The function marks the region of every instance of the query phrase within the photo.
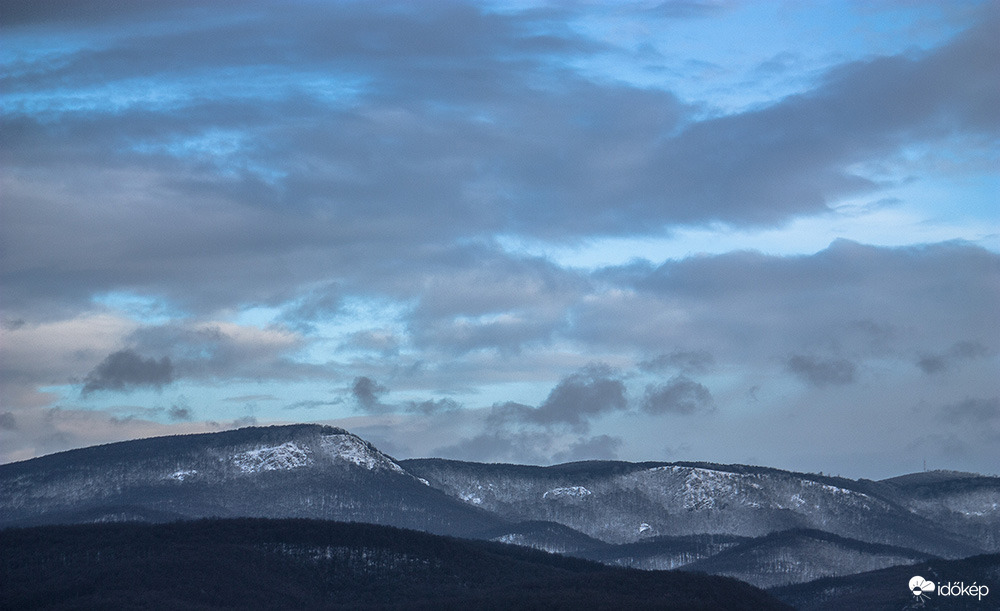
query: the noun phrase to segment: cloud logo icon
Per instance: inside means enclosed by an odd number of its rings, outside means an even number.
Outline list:
[[[926,593],[935,591],[935,585],[932,581],[926,580],[920,576],[913,576],[909,582],[909,589],[914,596],[921,597],[926,597]]]

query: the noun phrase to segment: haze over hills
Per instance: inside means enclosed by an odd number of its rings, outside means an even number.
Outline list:
[[[733,576],[765,588],[937,558],[955,559],[999,551],[1000,478],[948,473],[916,474],[883,481],[854,480],[741,465],[685,463],[589,461],[547,467],[473,463],[438,459],[396,460],[344,429],[315,425],[290,425],[130,441],[70,451],[0,466],[0,523],[1,527],[136,520],[154,522],[214,517],[305,518],[375,523],[447,535],[504,542],[636,568],[694,570]]]

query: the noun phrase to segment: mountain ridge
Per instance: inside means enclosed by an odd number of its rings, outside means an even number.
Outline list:
[[[374,523],[458,537],[511,542],[543,550],[598,559],[605,563],[652,569],[684,568],[732,575],[763,586],[801,582],[822,575],[840,575],[922,557],[960,558],[1000,550],[1000,478],[947,474],[901,476],[884,481],[858,480],[757,466],[693,462],[579,461],[550,466],[466,462],[438,458],[397,460],[343,428],[304,424],[160,437],[101,445],[0,465],[0,527],[111,521],[166,522],[204,518],[303,518]]]

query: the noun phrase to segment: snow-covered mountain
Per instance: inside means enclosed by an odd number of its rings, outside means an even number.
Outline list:
[[[822,575],[838,575],[931,557],[958,558],[1000,550],[1000,478],[950,473],[922,473],[881,481],[853,480],[740,465],[591,461],[544,467],[425,459],[397,461],[346,430],[316,425],[292,425],[130,441],[65,452],[0,466],[0,526],[134,520],[158,522],[205,517],[300,517],[385,524],[435,533],[505,542],[637,568],[662,569],[684,567],[734,576],[765,586],[799,582]]]
[[[304,517],[389,524],[444,534],[461,535],[496,527],[504,522],[484,511],[451,498],[405,471],[397,462],[367,442],[341,429],[310,424],[278,427],[257,427],[210,434],[165,437],[125,442],[66,452],[0,466],[0,526],[48,523],[132,520],[162,521],[181,518],[216,517]]]
[[[1000,513],[994,506],[1000,499],[1000,479],[986,477],[974,492],[962,492],[961,501],[965,513],[945,512],[937,509],[948,502],[958,503],[956,494],[941,490],[937,496],[908,496],[906,488],[896,483],[860,481],[740,465],[716,465],[697,463],[652,463],[586,462],[544,467],[472,463],[435,459],[401,461],[402,467],[452,496],[514,522],[536,520],[556,522],[608,543],[628,543],[659,535],[674,536],[716,534],[756,537],[783,530],[810,528],[865,542],[910,548],[935,556],[955,558],[996,550],[994,540],[973,537],[966,512],[981,520],[976,524],[998,524]],[[927,509],[925,498],[934,498],[933,509]]]

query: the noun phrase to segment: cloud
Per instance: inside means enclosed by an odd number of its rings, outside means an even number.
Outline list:
[[[685,373],[706,373],[711,369],[715,362],[712,354],[706,351],[688,351],[676,350],[667,354],[661,354],[651,359],[640,362],[638,367],[647,371],[661,371],[667,369],[675,369]]]
[[[14,431],[18,429],[16,418],[12,412],[7,411],[0,413],[0,430]]]
[[[955,344],[944,353],[922,355],[917,362],[918,367],[926,374],[932,374],[944,372],[956,366],[963,361],[986,357],[989,353],[989,349],[979,342],[963,341]]]
[[[565,462],[587,460],[613,460],[617,458],[619,450],[624,446],[623,440],[618,437],[606,435],[600,435],[588,438],[582,438],[574,443],[566,450],[555,453],[552,457],[552,462]]]
[[[147,387],[158,389],[174,381],[174,368],[168,356],[158,360],[154,358],[144,358],[132,350],[127,349],[111,353],[86,376],[81,393],[84,396],[96,391],[108,391],[127,392],[138,388]]]
[[[525,422],[544,426],[567,425],[577,431],[586,431],[589,427],[589,421],[605,413],[627,409],[627,393],[624,383],[610,367],[600,364],[594,364],[563,378],[550,392],[546,399],[537,407],[510,402],[496,405],[492,408],[489,420],[497,424],[508,422]]]
[[[226,428],[240,428],[254,426],[258,425],[258,421],[256,417],[248,415],[235,419],[230,423],[226,425],[222,425]]]
[[[384,405],[379,398],[388,392],[388,388],[381,385],[371,378],[364,376],[360,376],[354,379],[351,390],[351,393],[357,405],[360,410],[369,413],[384,413],[391,410],[391,406]]]
[[[303,335],[283,326],[270,326],[266,328],[223,321],[181,321],[139,327],[123,340],[141,351],[163,353],[169,355],[178,376],[190,379],[236,378],[253,379],[325,378],[331,373],[325,366],[296,362],[288,356],[306,344]]]
[[[423,414],[426,415],[444,412],[455,412],[461,409],[462,405],[453,399],[447,398],[419,401],[409,401],[404,404],[403,408],[406,412]]]
[[[719,405],[758,384],[762,407],[795,377],[830,406],[861,398],[860,371],[886,376],[887,387],[915,393],[933,380],[936,406],[964,396],[995,395],[987,379],[971,379],[996,355],[997,253],[962,242],[887,248],[840,240],[820,252],[786,257],[746,251],[630,263],[596,271],[555,263],[617,236],[630,240],[696,226],[732,237],[810,216],[815,222],[867,215],[925,212],[914,191],[947,199],[976,217],[975,196],[993,177],[999,110],[997,12],[993,6],[906,13],[937,33],[860,48],[853,39],[838,49],[865,59],[816,70],[815,53],[793,47],[745,55],[747,79],[766,58],[777,72],[741,91],[663,90],[669,72],[741,71],[722,55],[684,56],[659,34],[681,27],[717,34],[746,15],[736,3],[685,0],[630,7],[584,4],[498,11],[476,3],[282,3],[260,0],[235,9],[194,2],[12,2],[3,32],[8,52],[0,69],[2,156],[0,401],[27,435],[56,439],[57,431],[30,427],[34,410],[70,402],[62,386],[81,380],[95,388],[119,383],[98,371],[105,356],[126,347],[147,367],[149,355],[168,360],[177,386],[212,385],[224,396],[241,395],[248,380],[261,381],[263,394],[283,398],[293,382],[320,381],[342,388],[364,376],[372,385],[342,398],[360,410],[424,422],[482,408],[482,417],[502,427],[496,453],[525,451],[516,431],[568,435],[599,425],[622,426],[613,415],[628,409],[625,383],[649,384],[649,410],[708,409],[696,378],[711,372]],[[375,379],[414,388],[436,388],[449,398],[393,398]],[[623,21],[614,34],[586,25],[612,13]],[[570,375],[589,359],[621,369]],[[141,313],[117,303],[124,295],[153,303]],[[545,436],[541,458],[570,450]],[[124,375],[121,389],[157,388]],[[767,98],[779,78],[796,89]],[[336,402],[297,402],[299,394],[280,402],[303,408]],[[624,57],[630,69],[602,75]],[[118,430],[158,430],[119,423]]]
[[[626,390],[624,384],[611,368],[605,365],[596,364],[563,378],[552,390],[543,402],[535,409],[525,414],[527,420],[540,424],[568,424],[575,428],[586,429],[588,420],[608,412],[624,410],[627,406]]]
[[[341,346],[343,348],[375,352],[388,356],[396,355],[399,351],[401,340],[393,331],[382,329],[369,329],[371,330],[360,331],[352,333]]]
[[[460,460],[491,462],[507,461],[519,464],[543,464],[548,462],[547,450],[551,445],[552,440],[549,435],[541,432],[529,432],[494,431],[483,433],[456,443],[435,448],[432,455]]]
[[[304,409],[314,409],[339,405],[343,403],[343,399],[326,400],[304,400],[295,402],[285,406],[283,409],[289,410]]]
[[[812,90],[754,110],[705,120],[669,92],[586,79],[570,70],[552,70],[554,60],[587,58],[605,50],[564,25],[556,11],[492,12],[471,5],[435,5],[416,12],[390,4],[281,5],[262,3],[247,12],[218,11],[208,21],[159,8],[158,28],[107,37],[99,48],[67,46],[55,62],[40,61],[7,77],[4,89],[20,95],[0,127],[8,138],[5,162],[5,218],[0,235],[10,254],[2,271],[6,306],[15,318],[86,304],[94,293],[121,290],[158,295],[197,313],[247,304],[289,305],[288,315],[302,323],[336,313],[340,296],[358,290],[370,279],[428,278],[435,250],[474,237],[509,234],[577,241],[597,235],[643,233],[680,223],[776,224],[804,214],[820,213],[843,195],[879,189],[878,181],[852,170],[855,165],[955,134],[995,134],[999,102],[992,75],[998,49],[988,22],[927,53],[852,63],[830,73]],[[544,339],[554,317],[507,310],[519,323],[452,330],[456,350],[478,342],[501,344],[505,334]],[[477,284],[486,294],[505,295],[486,275]],[[62,19],[50,11],[38,11],[35,24]],[[47,108],[83,98],[91,105]],[[126,10],[117,20],[146,19]],[[669,7],[715,6],[683,2]],[[433,311],[432,294],[422,306]]]
[[[394,403],[383,402],[382,398],[390,389],[380,384],[372,378],[365,376],[358,376],[354,381],[351,390],[351,394],[356,405],[359,410],[369,414],[407,413],[427,416],[440,413],[455,412],[462,408],[461,404],[450,398],[418,400],[410,400]]]
[[[167,410],[167,417],[175,422],[179,420],[194,420],[194,412],[191,411],[191,408],[185,405],[171,405],[169,410]]]
[[[989,342],[996,336],[990,313],[1000,306],[995,277],[1000,255],[968,243],[957,242],[890,248],[865,245],[838,239],[816,254],[779,256],[747,251],[689,257],[656,265],[643,261],[599,270],[592,275],[604,290],[596,290],[572,306],[573,337],[597,349],[628,347],[655,354],[662,346],[700,344],[718,363],[741,362],[763,367],[761,358],[788,361],[789,355],[813,355],[826,350],[854,363],[876,357],[912,363],[914,354],[928,353],[959,338],[977,338],[990,352],[998,349]],[[669,355],[641,362],[643,367],[678,365]],[[812,356],[796,362],[795,371],[804,372],[819,357]]]
[[[824,359],[808,355],[793,355],[788,360],[786,364],[789,371],[810,384],[819,387],[831,385],[844,385],[854,382],[857,368],[853,362],[845,359]]]
[[[1000,397],[993,397],[989,398],[967,398],[961,401],[944,406],[940,412],[941,419],[951,423],[971,423],[975,425],[985,425],[1000,419]]]
[[[667,0],[657,4],[648,10],[653,14],[674,19],[680,19],[704,17],[709,17],[733,8],[738,3],[728,0]]]
[[[252,395],[243,395],[223,398],[223,401],[232,402],[241,402],[239,403],[262,401],[274,401],[279,399],[278,397],[272,394],[256,394]]]
[[[679,373],[666,383],[658,385],[647,385],[641,407],[643,411],[652,414],[674,413],[687,415],[713,409],[714,403],[711,393],[707,387]]]

